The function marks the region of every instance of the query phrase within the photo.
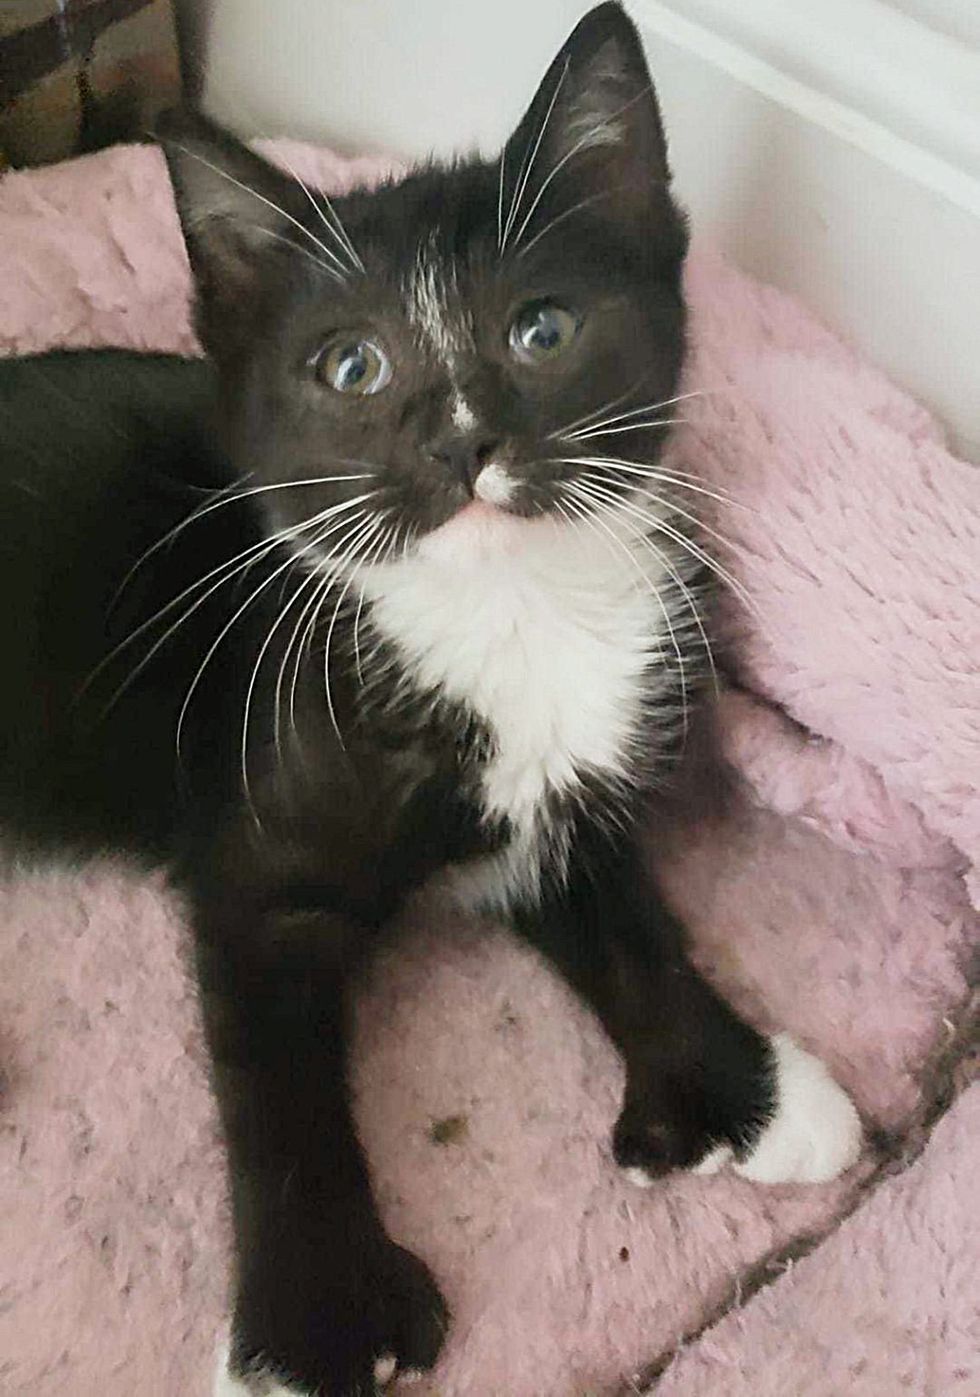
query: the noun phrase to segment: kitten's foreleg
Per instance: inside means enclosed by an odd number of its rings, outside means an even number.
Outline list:
[[[229,1359],[219,1378],[219,1393],[314,1392],[329,1397],[372,1392],[395,1371],[429,1367],[437,1355],[447,1323],[446,1306],[424,1264],[388,1239],[375,1210],[366,1163],[354,1131],[347,1086],[347,988],[370,932],[336,913],[307,911],[258,914],[241,906],[210,904],[197,910],[198,965],[216,1085],[228,1148],[236,1250],[236,1290]]]
[[[855,1162],[860,1148],[861,1128],[855,1108],[821,1063],[781,1033],[770,1040],[741,1020],[689,962],[680,926],[661,901],[637,854],[604,852],[600,858],[574,857],[568,886],[517,918],[521,931],[546,954],[595,1011],[626,1062],[625,1102],[613,1133],[613,1156],[635,1182],[642,1184],[676,1168],[712,1172],[732,1159],[735,1170],[758,1182],[821,1182],[834,1177]]]

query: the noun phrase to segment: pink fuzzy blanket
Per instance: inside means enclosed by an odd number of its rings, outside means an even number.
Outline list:
[[[390,1231],[432,1265],[456,1316],[443,1362],[416,1392],[441,1397],[590,1397],[656,1388],[667,1397],[821,1397],[980,1393],[976,1299],[980,1227],[973,1197],[980,1088],[964,1088],[971,1029],[968,961],[980,924],[980,474],[949,456],[928,416],[789,299],[697,251],[689,267],[694,339],[691,410],[675,452],[749,508],[718,507],[719,550],[755,601],[730,611],[740,687],[722,699],[726,743],[741,780],[733,810],[712,827],[693,822],[652,853],[709,973],[759,1023],[787,1028],[824,1057],[861,1109],[870,1142],[862,1164],[833,1186],[765,1189],[726,1175],[678,1178],[639,1193],[612,1167],[607,1142],[621,1084],[619,1063],[594,1023],[544,967],[502,929],[477,930],[444,907],[419,901],[405,916],[411,935],[378,969],[365,996],[357,1076],[361,1124]],[[1,889],[0,1043],[5,1083],[0,1125],[0,1389],[33,1397],[206,1397],[223,1300],[221,1173],[191,991],[183,971],[181,913],[163,881],[110,867],[11,870]],[[62,345],[112,344],[190,352],[187,271],[163,167],[155,150],[122,148],[48,171],[7,175],[0,183],[0,346],[9,353]],[[289,158],[332,188],[378,171],[296,147]]]

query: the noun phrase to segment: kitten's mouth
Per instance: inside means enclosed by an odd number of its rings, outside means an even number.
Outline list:
[[[472,496],[458,507],[445,522],[444,526],[455,523],[485,523],[518,516],[518,512],[512,505],[518,490],[517,483],[502,464],[490,461],[478,473],[472,483]]]
[[[474,498],[460,507],[451,518],[458,520],[487,520],[511,513],[499,505],[479,498]]]
[[[434,531],[441,534],[463,532],[468,534],[475,530],[481,533],[494,530],[495,526],[503,525],[520,517],[514,510],[476,497],[463,503]]]
[[[511,539],[513,525],[525,522],[520,511],[505,504],[498,504],[475,495],[457,506],[422,542],[423,550],[430,545],[438,550],[462,548],[467,551],[474,546],[496,547]]]
[[[475,544],[517,546],[525,527],[551,514],[546,500],[534,498],[528,491],[523,482],[511,475],[506,465],[498,462],[488,462],[472,480],[468,496],[453,502],[447,513],[428,535],[436,547],[471,546]]]

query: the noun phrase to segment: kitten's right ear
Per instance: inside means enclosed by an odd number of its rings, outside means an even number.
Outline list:
[[[198,331],[208,349],[227,316],[247,306],[254,291],[263,255],[286,239],[304,241],[296,226],[303,208],[297,184],[245,146],[242,142],[198,113],[179,110],[165,115],[158,120],[156,134],[168,164],[179,217],[198,292]]]
[[[608,219],[622,229],[632,230],[645,245],[676,261],[684,253],[684,224],[670,197],[667,148],[657,100],[638,30],[621,5],[610,0],[589,11],[577,24],[546,73],[522,121],[506,145],[501,159],[499,211],[501,249],[514,251],[548,226],[557,226],[576,209],[590,205],[596,217]]]

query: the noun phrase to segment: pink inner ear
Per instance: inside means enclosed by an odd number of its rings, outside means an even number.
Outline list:
[[[634,85],[627,80],[620,48],[617,43],[609,42],[583,65],[584,73],[571,93],[561,105],[559,118],[564,130],[567,147],[582,150],[616,145],[628,138],[629,106],[637,95]]]

